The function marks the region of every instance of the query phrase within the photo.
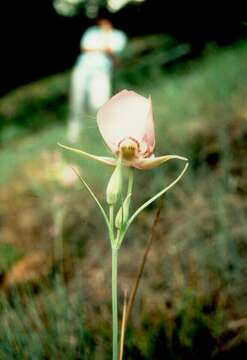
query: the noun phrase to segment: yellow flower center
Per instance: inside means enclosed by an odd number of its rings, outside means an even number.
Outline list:
[[[129,138],[122,140],[119,145],[119,152],[123,160],[130,161],[132,160],[138,156],[139,149],[139,145],[138,142],[133,139]]]

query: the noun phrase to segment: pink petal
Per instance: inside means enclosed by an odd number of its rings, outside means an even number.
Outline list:
[[[123,90],[114,96],[104,105],[99,109],[97,116],[97,121],[99,129],[105,141],[112,151],[116,153],[118,149],[118,145],[123,139],[131,137],[140,143],[147,140],[149,144],[154,144],[153,138],[154,134],[152,122],[152,114],[151,101],[140,95],[132,91]],[[148,131],[150,131],[150,135],[146,135]]]
[[[149,103],[149,111],[147,116],[146,129],[143,139],[144,143],[148,144],[147,145],[148,151],[148,155],[150,155],[153,153],[155,145],[155,134],[153,117],[152,104],[151,98],[150,95],[148,99]]]

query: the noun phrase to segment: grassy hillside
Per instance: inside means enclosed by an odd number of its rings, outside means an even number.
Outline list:
[[[246,287],[244,279],[246,258],[247,132],[247,62],[247,43],[241,42],[228,49],[210,48],[201,59],[178,66],[166,72],[149,71],[144,82],[129,82],[123,71],[116,79],[115,87],[120,90],[123,84],[143,95],[152,95],[157,139],[156,154],[171,153],[189,157],[190,168],[182,181],[160,201],[163,206],[154,241],[146,266],[127,334],[125,359],[134,359],[224,359],[241,358],[239,354],[246,347]],[[43,80],[16,90],[0,100],[0,215],[1,223],[0,246],[0,274],[1,282],[0,305],[0,359],[108,359],[110,355],[110,251],[104,224],[93,202],[78,181],[72,185],[66,181],[69,170],[68,164],[75,164],[103,201],[105,187],[110,174],[109,169],[58,149],[57,142],[67,143],[66,136],[67,100],[70,74],[66,73]],[[130,288],[138,268],[159,202],[141,214],[124,242],[120,257],[120,298],[124,286]],[[180,164],[175,161],[155,170],[146,172],[137,171],[134,189],[134,208],[174,178],[180,169]],[[85,116],[79,147],[97,154],[110,154],[98,133],[94,114],[89,113]]]

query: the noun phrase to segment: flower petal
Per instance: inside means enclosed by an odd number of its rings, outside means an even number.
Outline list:
[[[100,109],[97,114],[97,121],[99,129],[106,143],[113,152],[116,153],[118,149],[119,142],[126,138],[132,138],[141,143],[145,137],[147,128],[152,128],[152,126],[146,122],[150,121],[150,107],[151,101],[140,95],[139,95],[132,91],[123,90],[114,96],[104,105]]]
[[[146,144],[147,150],[146,149],[148,156],[152,154],[154,150],[155,144],[155,133],[153,117],[152,104],[151,98],[150,95],[148,99],[149,105],[149,110],[147,115],[146,124],[146,130],[143,138],[143,142]]]
[[[163,163],[172,159],[177,159],[185,161],[189,161],[188,160],[187,158],[176,155],[164,155],[164,156],[148,158],[144,159],[139,159],[132,165],[135,167],[139,169],[146,170],[152,169],[159,166]]]
[[[111,157],[107,157],[97,156],[83,151],[75,148],[69,147],[65,145],[58,143],[59,146],[65,149],[73,152],[78,153],[84,156],[89,158],[100,162],[108,165],[115,166],[116,166],[117,162],[117,159]]]

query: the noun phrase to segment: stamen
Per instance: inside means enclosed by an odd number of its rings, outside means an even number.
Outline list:
[[[118,146],[120,155],[124,160],[130,161],[137,157],[138,157],[139,149],[139,143],[134,139],[130,138],[126,138],[121,141]]]

